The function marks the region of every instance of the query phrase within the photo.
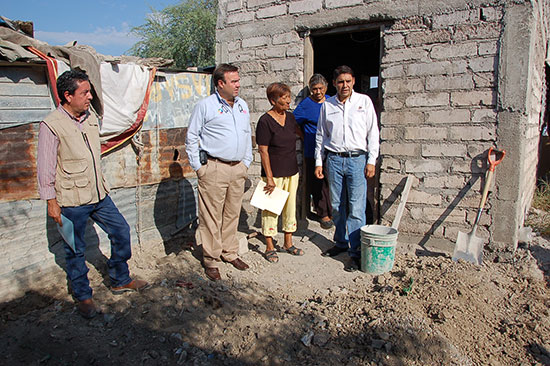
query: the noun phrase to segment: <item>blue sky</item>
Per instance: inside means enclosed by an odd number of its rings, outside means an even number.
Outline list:
[[[92,0],[85,1],[77,0],[70,1],[51,0],[5,0],[0,7],[0,15],[12,20],[32,21],[34,25],[35,38],[46,42],[52,45],[62,45],[75,40],[80,44],[85,44],[94,47],[99,53],[116,56],[123,54],[138,40],[135,36],[128,34],[133,27],[144,24],[147,14],[151,13],[151,7],[157,11],[180,2],[180,0]]]

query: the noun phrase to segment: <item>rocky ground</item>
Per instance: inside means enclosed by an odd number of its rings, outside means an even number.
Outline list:
[[[550,365],[550,329],[548,284],[550,272],[550,242],[539,236],[520,246],[511,263],[485,263],[481,266],[452,261],[449,255],[420,248],[399,251],[392,272],[379,276],[343,271],[346,254],[333,258],[323,258],[319,254],[330,246],[331,231],[324,231],[312,220],[294,238],[296,245],[307,252],[302,258],[280,253],[280,263],[270,264],[260,255],[265,246],[258,236],[249,240],[249,251],[242,258],[251,265],[250,271],[240,272],[225,263],[221,267],[223,280],[217,284],[207,280],[200,265],[200,248],[187,248],[180,244],[180,252],[169,254],[136,250],[131,269],[136,276],[151,281],[152,287],[141,294],[112,295],[106,286],[106,275],[91,269],[90,275],[96,302],[102,306],[102,314],[91,320],[81,319],[63,283],[49,295],[32,293],[21,299],[1,305],[0,342],[0,365],[380,365]]]

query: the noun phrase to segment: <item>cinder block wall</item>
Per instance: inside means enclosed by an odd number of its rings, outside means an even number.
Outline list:
[[[380,209],[383,224],[391,223],[396,209],[396,198],[408,173],[416,177],[399,232],[420,243],[443,243],[450,248],[459,231],[469,231],[474,221],[484,181],[487,148],[496,145],[509,153],[498,169],[477,235],[490,238],[490,252],[510,252],[516,248],[518,231],[522,224],[534,190],[540,110],[544,107],[542,100],[547,39],[548,2],[486,1],[433,1],[415,0],[400,3],[399,8],[391,1],[344,0],[289,1],[261,0],[220,0],[217,30],[217,61],[237,64],[241,68],[242,86],[241,95],[250,105],[253,125],[270,106],[265,97],[265,87],[274,80],[289,83],[295,96],[304,86],[309,31],[335,28],[353,24],[384,23],[381,74],[383,109],[381,116]],[[250,172],[253,177],[260,174],[259,156],[255,154],[255,162]]]

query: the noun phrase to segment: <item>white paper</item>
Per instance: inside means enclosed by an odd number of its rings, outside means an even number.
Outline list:
[[[61,215],[61,218],[63,226],[57,225],[58,230],[62,237],[64,241],[68,244],[71,249],[75,252],[74,228],[73,222],[63,215]]]
[[[260,180],[256,188],[251,200],[251,205],[260,209],[269,211],[277,215],[280,215],[289,195],[289,192],[283,190],[277,187],[276,186],[274,190],[271,194],[267,194],[264,190],[266,184],[264,181]]]

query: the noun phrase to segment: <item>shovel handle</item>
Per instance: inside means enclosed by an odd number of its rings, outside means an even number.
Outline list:
[[[506,153],[505,150],[497,150],[492,148],[494,147],[490,147],[488,153],[489,171],[490,171],[494,172],[495,168],[503,159]]]
[[[488,196],[488,192],[494,175],[495,168],[503,159],[505,155],[505,150],[496,150],[491,147],[488,152],[488,157],[489,167],[486,178],[481,200],[479,205],[479,209],[474,224],[474,231],[478,224],[484,207]]]

